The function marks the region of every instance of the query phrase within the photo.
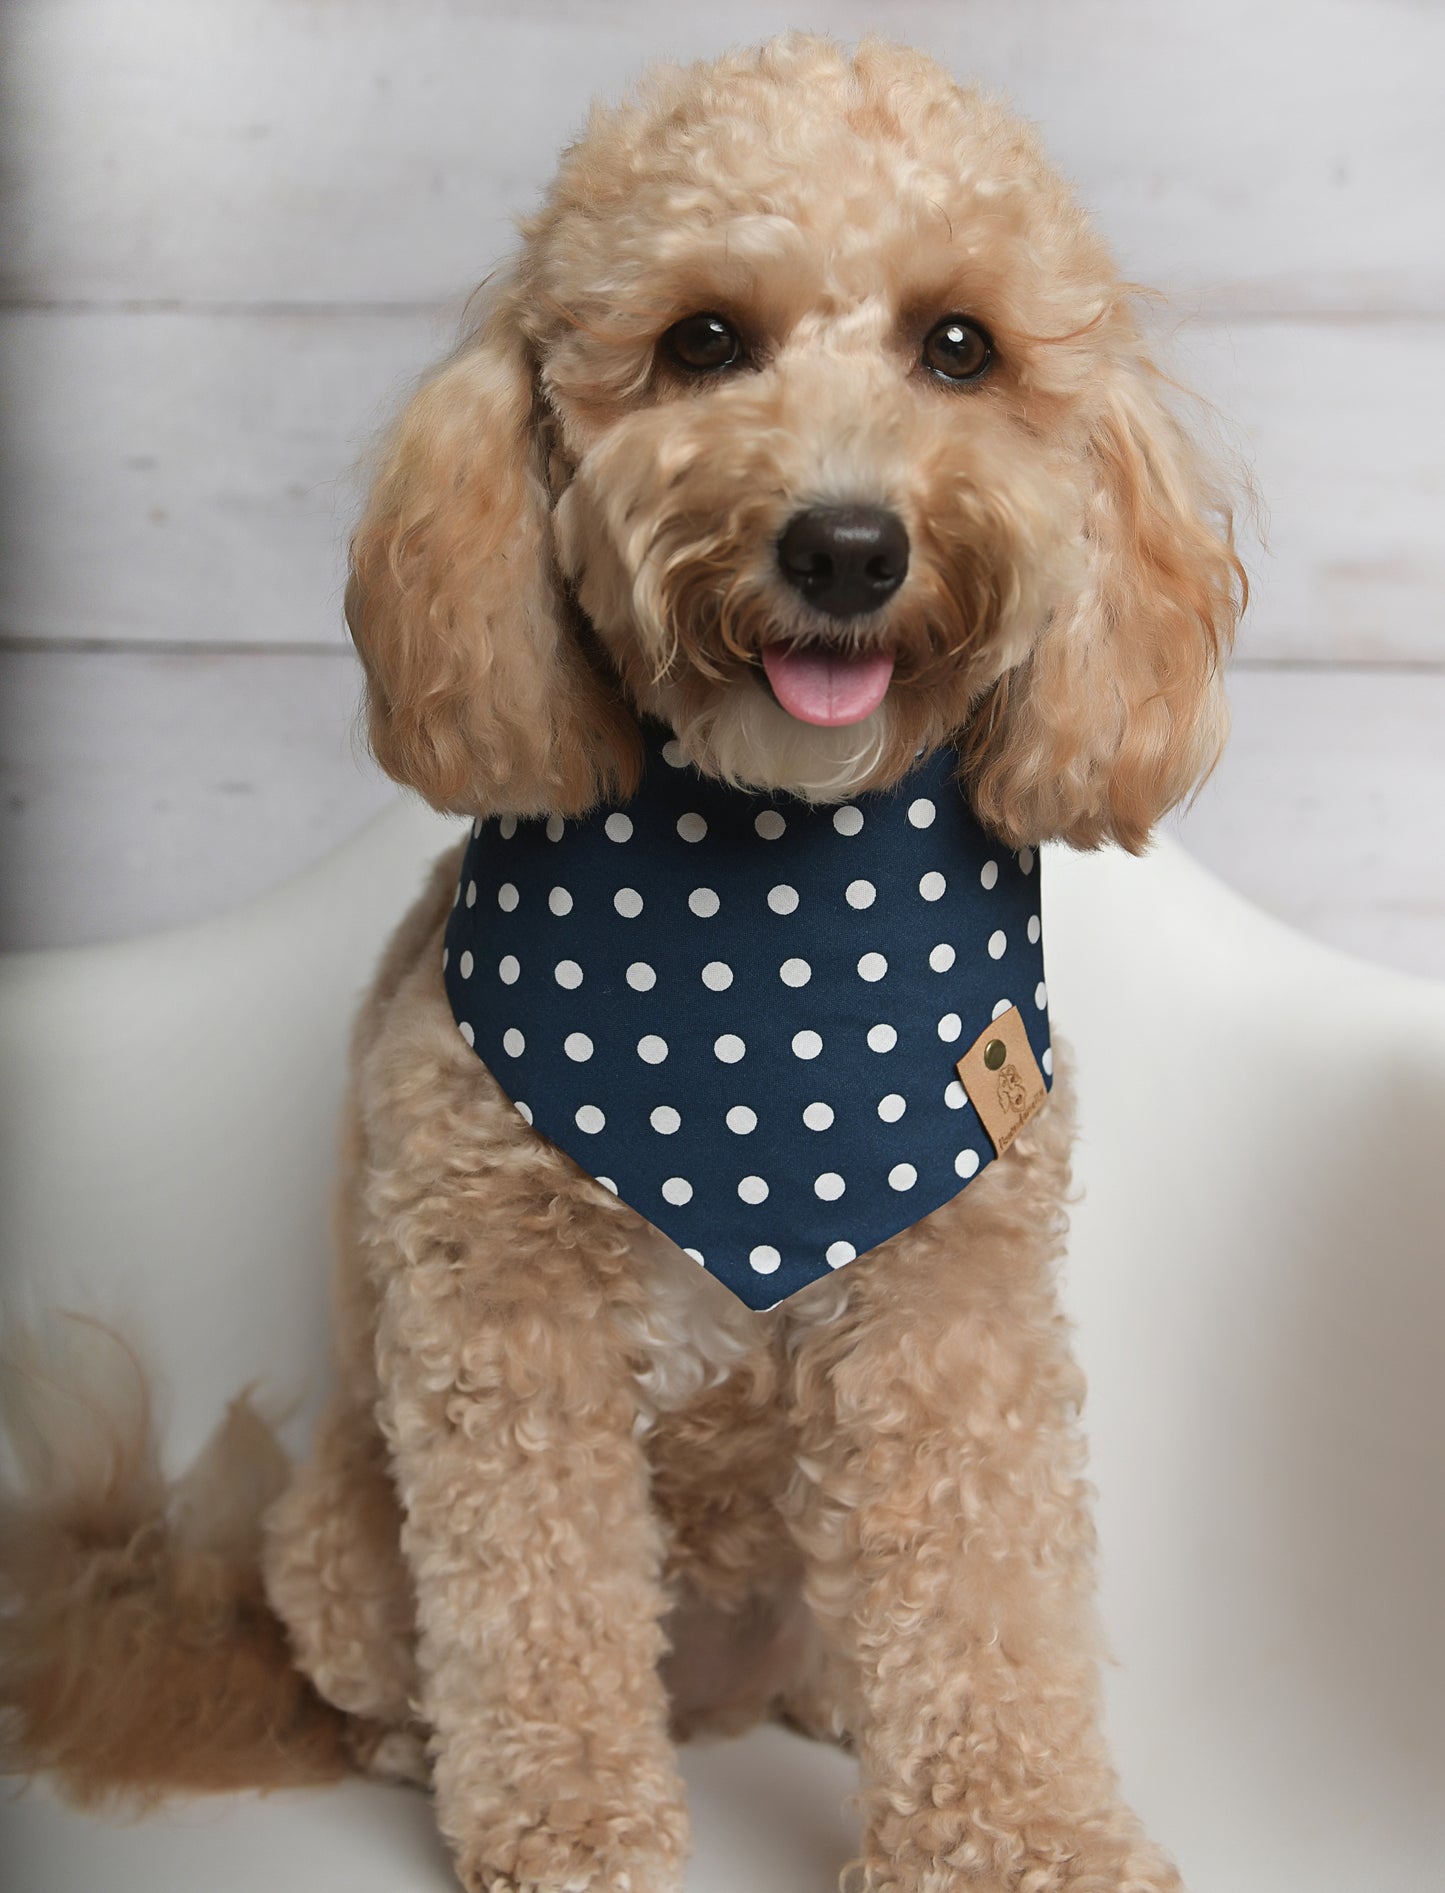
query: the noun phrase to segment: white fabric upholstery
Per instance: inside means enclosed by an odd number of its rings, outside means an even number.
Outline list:
[[[1066,1286],[1092,1388],[1088,1417],[1099,1503],[1112,1732],[1128,1791],[1198,1893],[1317,1893],[1435,1882],[1445,1841],[1445,1627],[1445,989],[1349,961],[1270,922],[1167,846],[1142,862],[1052,854],[1046,863],[1050,986],[1055,1027],[1077,1050],[1082,1092],[1081,1186]],[[448,829],[413,807],[399,806],[309,874],[221,920],[146,941],[0,962],[0,1253],[12,1293],[106,1313],[142,1339],[168,1390],[168,1440],[177,1462],[199,1443],[229,1391],[258,1376],[279,1396],[301,1396],[298,1437],[325,1383],[326,1210],[348,1014],[381,945]],[[207,1802],[121,1830],[59,1809],[43,1788],[0,1810],[7,1883],[32,1893],[347,1888],[349,1893],[440,1893],[452,1880],[419,1795],[355,1783],[335,1792]],[[826,1888],[852,1847],[849,1762],[773,1730],[687,1757],[700,1842],[688,1884],[697,1893]]]

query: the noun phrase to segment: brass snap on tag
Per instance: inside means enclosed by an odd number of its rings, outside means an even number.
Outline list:
[[[984,1065],[991,1071],[998,1071],[1003,1065],[1007,1057],[1007,1047],[1002,1039],[994,1038],[986,1044],[983,1054]]]

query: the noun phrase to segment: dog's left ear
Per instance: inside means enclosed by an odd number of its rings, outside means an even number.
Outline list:
[[[346,615],[366,672],[370,744],[382,768],[440,810],[471,814],[579,813],[607,793],[630,794],[641,761],[638,730],[613,681],[581,640],[577,609],[562,590],[555,567],[541,398],[514,288],[504,288],[480,327],[411,400],[385,445],[366,510],[353,541]]]
[[[1221,677],[1248,585],[1234,549],[1229,501],[1160,395],[1158,372],[1140,355],[1120,365],[1098,393],[1088,439],[1090,492],[1084,526],[1083,581],[1078,596],[1058,608],[1027,659],[999,681],[981,704],[962,745],[964,771],[979,818],[1015,847],[1057,837],[1084,849],[1112,840],[1134,853],[1142,849],[1155,822],[1208,777],[1229,729]]]

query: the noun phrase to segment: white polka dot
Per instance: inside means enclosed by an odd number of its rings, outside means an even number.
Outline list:
[[[533,1114],[530,1106],[523,1101],[515,1100],[514,1107],[523,1120],[530,1126],[533,1122]]]
[[[833,819],[834,828],[840,835],[849,836],[856,835],[864,825],[863,813],[853,805],[843,805],[834,812]]]
[[[567,1057],[575,1062],[585,1062],[592,1057],[594,1049],[592,1040],[585,1033],[573,1032],[565,1038],[563,1048]]]
[[[867,1042],[870,1048],[876,1052],[885,1053],[893,1050],[897,1042],[897,1032],[889,1023],[879,1023],[868,1029]]]
[[[512,1058],[521,1057],[525,1051],[525,1039],[523,1033],[515,1027],[510,1027],[505,1030],[502,1037],[502,1046],[505,1053]]]
[[[1045,1049],[1040,1062],[1045,1075],[1052,1077],[1054,1068],[1052,1048],[1050,1047]]]
[[[654,1065],[659,1064],[667,1058],[669,1049],[665,1039],[657,1035],[645,1035],[638,1041],[636,1049],[638,1055],[643,1061]]]
[[[1040,915],[1035,914],[1029,917],[1027,925],[1027,938],[1031,944],[1037,944],[1040,939],[1041,929]]]
[[[840,1240],[829,1245],[825,1253],[825,1258],[829,1266],[836,1269],[856,1259],[857,1251],[850,1243]]]
[[[694,1248],[685,1248],[682,1252],[701,1266],[705,1266],[705,1259],[702,1252]]]
[[[779,838],[785,832],[786,824],[784,817],[776,811],[766,810],[758,814],[754,823],[756,833],[764,840],[773,840]]]
[[[780,979],[789,987],[800,988],[806,985],[812,977],[811,965],[804,959],[792,956],[782,964],[779,970]]]
[[[824,1201],[835,1201],[844,1194],[846,1186],[844,1178],[836,1172],[825,1172],[816,1177],[813,1185],[815,1196]]]
[[[799,897],[795,889],[787,884],[779,884],[771,888],[767,896],[767,904],[774,913],[781,915],[791,914],[798,906]]]
[[[876,887],[865,879],[858,879],[849,884],[845,893],[845,898],[850,906],[859,911],[871,907],[876,898]]]
[[[545,827],[546,836],[549,841],[555,843],[561,839],[565,826],[563,818],[554,814],[548,818]]]
[[[478,818],[473,821],[471,829],[471,838],[474,840],[478,839],[482,831],[483,823],[482,818]]]
[[[908,810],[908,820],[915,828],[926,829],[932,825],[936,816],[936,806],[930,798],[920,797],[911,803]]]
[[[466,892],[465,903],[468,908],[474,907],[477,899],[477,886],[475,880],[469,880]],[[511,892],[513,897],[511,905],[515,905],[515,898],[516,890],[512,887]],[[506,908],[506,902],[502,900],[499,892],[499,901]]]
[[[634,918],[642,912],[644,903],[640,894],[633,888],[625,887],[618,890],[614,896],[613,905],[618,914],[626,918]]]
[[[714,992],[726,991],[732,985],[734,976],[731,968],[727,963],[715,960],[705,964],[701,975],[704,985]]]
[[[937,1026],[938,1037],[945,1043],[953,1044],[962,1034],[962,1023],[959,1013],[949,1012],[940,1019]]]
[[[947,883],[944,875],[937,871],[929,871],[922,876],[918,884],[918,892],[923,899],[933,902],[941,898],[946,890]]]
[[[1043,1011],[1047,1005],[1047,990],[1045,982],[1041,981],[1036,986],[1034,997],[1036,1008]]]
[[[692,913],[698,917],[710,918],[716,915],[720,907],[720,901],[715,891],[709,888],[703,887],[692,890],[688,898],[688,905]]]
[[[745,1056],[746,1046],[742,1038],[734,1034],[723,1034],[716,1039],[713,1047],[715,1055],[721,1062],[732,1064],[741,1060]]]
[[[824,1102],[815,1101],[805,1107],[802,1114],[805,1125],[813,1131],[825,1131],[833,1125],[835,1115],[831,1106]]]
[[[758,1121],[756,1114],[751,1108],[743,1105],[732,1106],[727,1112],[725,1121],[730,1131],[740,1135],[749,1134],[755,1129]]]
[[[519,893],[515,885],[509,882],[505,882],[498,887],[497,896],[498,907],[505,912],[515,911],[519,901]],[[469,890],[468,906],[473,905]]]
[[[631,819],[623,812],[614,812],[605,819],[604,830],[606,837],[616,843],[624,843],[630,839],[634,831]]]
[[[967,1102],[966,1094],[961,1083],[955,1079],[946,1086],[944,1094],[944,1101],[947,1107],[954,1110],[963,1108]]]
[[[474,1030],[470,1023],[461,1020],[458,1026],[459,1033],[468,1046],[474,1046],[475,1040]]]
[[[955,1160],[954,1169],[960,1178],[967,1179],[976,1174],[980,1166],[980,1160],[977,1152],[969,1148],[959,1152]]]
[[[890,1123],[898,1121],[906,1112],[906,1100],[901,1094],[893,1093],[887,1095],[879,1101],[877,1108],[878,1117],[885,1122]]]
[[[887,974],[888,964],[885,956],[877,952],[871,952],[862,956],[857,963],[857,971],[860,977],[871,983],[881,979]]]
[[[902,1192],[912,1188],[917,1180],[917,1172],[913,1165],[905,1162],[893,1166],[888,1173],[888,1184],[896,1191]]]
[[[996,1021],[1012,1008],[1013,1001],[1006,997],[999,1000],[995,1005],[992,1011],[991,1018]]]
[[[681,768],[685,766],[686,758],[681,746],[676,739],[669,739],[663,746],[661,754],[670,767]]]
[[[1002,957],[1007,948],[1007,938],[1005,932],[1001,929],[997,929],[991,935],[988,942],[988,950],[990,957],[996,960]]]
[[[999,871],[997,862],[991,859],[984,864],[980,872],[980,884],[984,890],[988,891],[993,889],[997,884]]]
[[[1032,849],[1026,847],[1018,851],[1017,859],[1021,872],[1026,876],[1032,872],[1035,857]]]
[[[955,949],[949,943],[940,943],[933,948],[929,955],[929,964],[931,969],[937,972],[947,972],[953,967],[956,957]]]
[[[822,1049],[822,1038],[817,1032],[810,1030],[802,1030],[794,1035],[791,1042],[791,1047],[795,1055],[802,1059],[812,1059],[818,1056]]]
[[[507,954],[498,963],[498,976],[504,984],[512,985],[516,982],[520,973],[520,963],[515,955]]]
[[[556,916],[561,917],[571,912],[573,905],[573,899],[567,888],[555,886],[549,891],[548,902],[550,911]]]
[[[458,968],[460,976],[465,979],[471,976],[474,966],[474,959],[472,954],[469,950],[463,952],[458,963]]]
[[[557,963],[554,969],[554,977],[558,985],[568,990],[575,990],[583,981],[582,969],[578,963],[568,958]]]
[[[515,835],[517,827],[517,817],[513,814],[507,814],[500,817],[497,826],[500,837],[509,840]]]
[[[764,1274],[775,1272],[782,1262],[780,1252],[774,1247],[765,1244],[755,1246],[750,1250],[749,1259],[751,1267],[757,1272]]]
[[[650,1122],[653,1129],[662,1135],[672,1135],[679,1129],[682,1121],[680,1114],[674,1107],[662,1105],[654,1108],[650,1114]]]
[[[702,840],[706,834],[708,825],[704,817],[696,812],[687,812],[677,819],[676,830],[680,838],[689,843],[696,843]]]
[[[580,1130],[588,1134],[596,1134],[605,1128],[606,1119],[601,1109],[594,1105],[586,1104],[578,1108],[575,1114],[575,1122]]]
[[[444,946],[442,951],[441,962],[441,966],[444,973],[447,969],[450,956],[448,947]]]
[[[668,1203],[677,1206],[685,1205],[692,1199],[693,1188],[689,1181],[680,1177],[670,1177],[664,1181],[661,1187],[661,1194]]]
[[[618,1187],[614,1180],[606,1176],[598,1175],[594,1180],[602,1187],[613,1195],[618,1195]]]
[[[639,992],[649,991],[655,986],[657,977],[654,969],[647,962],[637,961],[628,966],[625,977],[630,988]]]
[[[755,1205],[764,1202],[769,1194],[769,1186],[762,1177],[753,1175],[743,1177],[737,1187],[737,1192],[742,1201]]]

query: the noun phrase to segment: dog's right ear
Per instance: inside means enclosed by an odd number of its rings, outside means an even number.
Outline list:
[[[574,605],[560,591],[553,560],[550,505],[539,437],[535,364],[517,318],[515,291],[504,291],[478,329],[414,396],[384,445],[365,513],[353,540],[345,613],[366,673],[370,745],[383,770],[440,810],[470,814],[579,812],[606,795],[624,800],[635,785],[641,755],[637,729],[614,684],[578,642]]]

